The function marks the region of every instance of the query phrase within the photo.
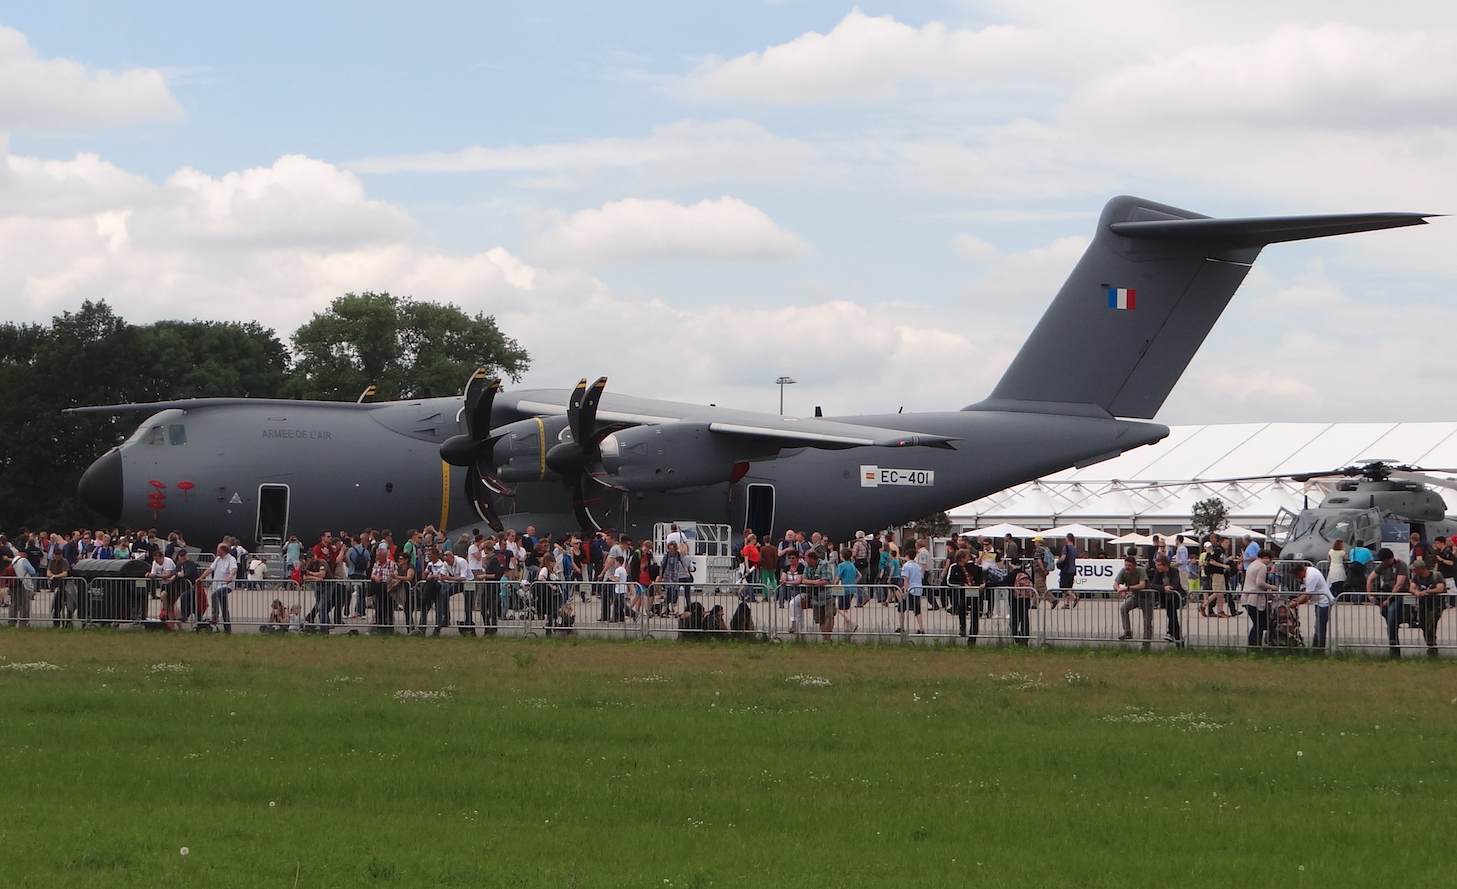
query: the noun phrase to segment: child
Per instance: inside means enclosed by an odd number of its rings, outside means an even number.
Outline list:
[[[299,604],[293,604],[288,609],[288,616],[289,632],[298,633],[302,631],[302,623],[301,610]]]

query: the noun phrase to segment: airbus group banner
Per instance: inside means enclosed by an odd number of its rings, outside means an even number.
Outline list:
[[[1124,567],[1123,559],[1107,560],[1084,559],[1079,558],[1075,565],[1074,589],[1093,591],[1112,589],[1116,576]],[[1058,580],[1056,573],[1049,579],[1051,584],[1056,584]]]

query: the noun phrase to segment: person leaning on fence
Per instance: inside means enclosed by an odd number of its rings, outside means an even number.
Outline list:
[[[1434,656],[1438,653],[1437,638],[1438,625],[1445,602],[1445,595],[1447,588],[1442,575],[1431,570],[1423,559],[1415,559],[1411,565],[1410,588],[1416,600],[1415,611],[1415,621],[1422,631],[1428,654]]]
[[[1183,584],[1184,579],[1181,573],[1173,566],[1167,553],[1160,553],[1154,560],[1153,566],[1149,573],[1149,586],[1154,594],[1156,603],[1165,609],[1167,627],[1164,639],[1180,648],[1184,646],[1180,614],[1187,596],[1187,591]]]
[[[77,581],[70,576],[71,565],[63,555],[58,555],[51,560],[47,568],[47,579],[52,595],[51,615],[54,627],[71,626],[77,611],[78,599],[76,587]]]
[[[1246,569],[1241,604],[1252,623],[1247,638],[1247,647],[1254,648],[1264,645],[1269,631],[1270,609],[1274,598],[1268,594],[1277,590],[1277,586],[1269,581],[1269,573],[1273,558],[1271,551],[1266,549],[1258,552],[1255,559]]]
[[[1118,641],[1126,641],[1133,638],[1129,614],[1135,607],[1142,611],[1143,623],[1143,647],[1148,648],[1152,641],[1154,596],[1149,588],[1149,578],[1144,568],[1138,566],[1136,557],[1126,555],[1123,568],[1115,578],[1114,587],[1123,600],[1119,607],[1122,632]]]
[[[208,569],[206,579],[211,602],[211,620],[216,626],[220,617],[224,633],[232,634],[229,597],[238,572],[238,562],[227,543],[220,543],[216,551],[215,557]]]
[[[834,584],[834,575],[828,563],[820,558],[817,550],[811,549],[805,555],[806,562],[801,579],[801,584],[809,589],[815,622],[819,627],[824,638],[828,641],[832,635],[836,614],[836,605]]]
[[[1312,649],[1323,652],[1327,646],[1327,634],[1330,620],[1331,608],[1335,601],[1335,595],[1331,584],[1314,565],[1296,569],[1294,579],[1301,581],[1304,585],[1305,591],[1290,602],[1291,607],[1296,607],[1313,602],[1316,614],[1315,629],[1312,641]]]
[[[923,580],[920,567],[915,561],[907,561],[901,568],[901,585],[904,594],[899,606],[899,618],[898,631],[906,632],[905,613],[910,610],[914,613],[917,626],[917,634],[924,634],[924,620],[922,614],[922,588]]]
[[[1366,588],[1368,593],[1378,594],[1378,604],[1386,623],[1391,656],[1400,657],[1398,629],[1403,617],[1403,597],[1409,592],[1409,571],[1406,563],[1396,558],[1391,549],[1383,547],[1376,554],[1367,574]]]
[[[1036,595],[1036,590],[1029,572],[1018,566],[1012,572],[1012,587],[1007,601],[1010,615],[1010,628],[1014,644],[1028,646],[1030,637],[1030,614]]]
[[[383,633],[392,633],[394,628],[394,613],[395,602],[391,595],[391,587],[394,582],[395,566],[388,543],[382,541],[378,546],[372,563],[369,589],[374,611],[374,632]]]

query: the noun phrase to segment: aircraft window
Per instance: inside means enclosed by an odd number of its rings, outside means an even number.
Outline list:
[[[1313,516],[1302,516],[1297,519],[1291,532],[1289,539],[1293,540],[1307,536],[1315,526],[1317,519]]]
[[[171,445],[185,445],[187,440],[186,435],[185,426],[180,424],[173,424],[168,427],[169,440]]]
[[[153,445],[160,445],[164,443],[165,439],[165,430],[163,426],[159,425],[150,428],[145,435],[142,440],[144,444]]]
[[[1354,539],[1354,525],[1352,516],[1338,516],[1325,518],[1321,523],[1319,531],[1320,536],[1331,541],[1340,539],[1349,543]]]

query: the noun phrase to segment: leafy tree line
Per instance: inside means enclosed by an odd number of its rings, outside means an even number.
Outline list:
[[[458,394],[473,369],[481,365],[516,381],[530,364],[526,351],[499,330],[493,317],[381,292],[342,295],[296,330],[287,346],[273,331],[255,322],[167,321],[141,325],[127,323],[104,302],[84,302],[79,310],[54,317],[49,325],[5,323],[0,330],[0,530],[89,528],[103,521],[76,499],[76,485],[87,466],[145,419],[145,412],[63,415],[63,409],[91,405],[234,396],[354,401],[368,385],[378,386],[378,400]]]

